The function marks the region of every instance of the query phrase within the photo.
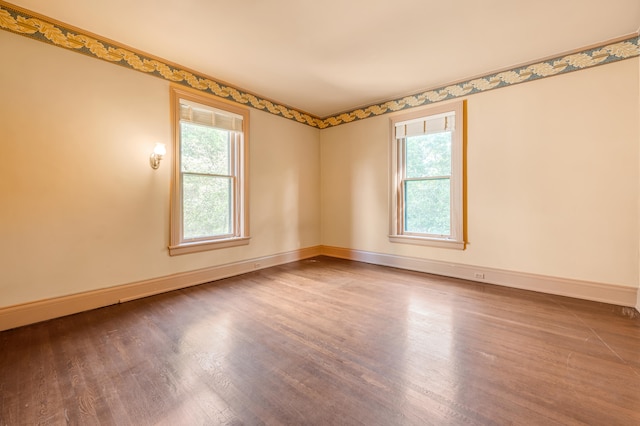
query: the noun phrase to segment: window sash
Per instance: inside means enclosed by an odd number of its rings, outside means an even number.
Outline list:
[[[226,176],[192,173],[183,173],[182,179],[183,183],[182,192],[182,226],[183,240],[186,242],[191,242],[229,238],[236,235],[236,231],[234,221],[235,187],[237,180],[232,176]],[[218,213],[221,208],[225,214],[223,218],[225,224],[222,232],[196,232],[192,229],[196,226],[188,226],[194,219],[192,215],[198,213],[189,211],[189,202],[185,199],[188,195],[185,183],[185,177],[187,180],[192,177],[206,178],[211,183],[223,182],[221,186],[226,193],[226,198],[224,203],[220,205],[216,203],[208,203],[207,209],[206,221],[208,225],[202,225],[203,220],[200,220],[200,229],[206,228],[211,229],[220,229],[221,220],[211,213],[215,212]],[[208,189],[206,185],[200,184],[196,189],[200,191]]]
[[[224,175],[232,175],[234,172],[233,166],[234,162],[233,132],[208,126],[181,121],[180,122],[180,168],[181,172],[205,173]],[[213,144],[201,143],[201,138],[206,137],[211,137],[218,138],[223,135],[223,140],[218,140]],[[187,147],[198,154],[212,150],[209,157],[201,155],[187,155]],[[215,155],[220,154],[220,150],[224,152],[222,154],[225,161],[219,162],[214,162]],[[195,133],[192,138],[184,138],[186,132]]]
[[[453,195],[453,188],[451,188],[452,175],[435,175],[433,176],[427,175],[416,177],[407,178],[407,159],[406,138],[401,138],[398,142],[398,156],[399,162],[398,173],[401,177],[399,181],[399,194],[398,198],[401,202],[401,213],[397,215],[399,219],[398,228],[402,235],[406,235],[451,239],[455,230],[455,225],[452,223],[454,216],[451,211],[454,204]],[[448,198],[448,209],[447,213],[449,225],[449,232],[445,233],[437,232],[422,232],[409,229],[409,223],[408,216],[410,212],[409,207],[407,184],[411,182],[436,181],[440,181],[445,180],[449,181]],[[451,167],[453,170],[453,163]],[[431,212],[432,214],[438,212]]]
[[[185,242],[193,242],[226,239],[239,236],[239,217],[237,213],[238,207],[236,201],[240,195],[237,176],[240,168],[238,151],[242,140],[242,134],[238,132],[229,132],[228,138],[229,162],[229,174],[220,174],[184,171],[180,160],[180,170],[181,204],[182,208],[181,223],[181,240]],[[196,237],[188,237],[185,228],[185,223],[188,218],[185,215],[185,184],[184,182],[185,176],[198,176],[225,179],[229,181],[228,213],[226,218],[228,223],[228,232],[212,233]]]
[[[404,179],[401,185],[403,205],[403,210],[401,227],[405,235],[421,236],[421,235],[439,238],[451,238],[452,223],[451,206],[452,201],[451,196],[451,178],[443,176],[435,177]],[[442,211],[434,211],[430,202],[425,203],[423,199],[419,200],[410,199],[410,192],[408,188],[409,184],[430,183],[438,183],[446,181],[448,187],[446,190],[446,199],[429,200],[436,202],[445,202],[447,209]],[[425,230],[425,226],[416,226],[413,220],[408,219],[412,216],[415,216],[415,212],[411,215],[413,209],[424,214],[419,217],[428,222],[439,219],[442,221],[444,215],[446,218],[446,226],[447,232],[432,232]],[[415,203],[415,201],[423,201],[420,203]],[[445,230],[441,224],[440,229]],[[434,229],[433,224],[429,229]],[[436,185],[435,189],[438,189]]]

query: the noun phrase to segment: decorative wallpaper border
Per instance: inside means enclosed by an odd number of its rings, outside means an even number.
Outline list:
[[[244,91],[236,87],[219,82],[205,75],[184,69],[146,54],[83,32],[32,12],[19,8],[0,0],[0,29],[5,30],[113,63],[217,96],[244,105],[321,129],[398,111],[470,95],[477,93],[557,75],[640,56],[640,37],[636,35],[624,40],[566,55],[461,82],[323,118],[317,117]]]
[[[84,34],[80,30],[56,23],[43,16],[21,9],[0,0],[0,28],[50,44],[123,66],[127,68],[153,75],[166,80],[202,91],[240,104],[245,105],[315,127],[322,127],[322,119],[257,96],[230,85],[222,83],[202,74],[183,69],[146,54],[100,38],[96,36]]]
[[[322,123],[325,128],[384,114],[452,99],[535,80],[585,69],[600,65],[640,56],[640,36],[633,36],[628,39],[539,62],[484,76],[473,79],[373,105],[325,118]]]

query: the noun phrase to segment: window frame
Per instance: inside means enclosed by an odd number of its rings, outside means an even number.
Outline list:
[[[170,256],[200,252],[249,244],[249,184],[248,180],[249,136],[249,109],[217,98],[177,87],[171,86],[170,91],[171,121],[174,152],[172,178],[170,218],[170,239],[169,252]],[[184,239],[183,220],[183,174],[181,164],[181,145],[180,104],[181,100],[194,103],[225,112],[242,116],[242,131],[231,133],[232,162],[230,171],[233,175],[232,180],[232,230],[231,234],[190,239]]]
[[[393,243],[403,243],[464,250],[466,243],[465,214],[465,157],[464,153],[466,142],[466,100],[462,100],[445,104],[416,109],[411,111],[394,115],[390,119],[390,209],[389,240]],[[410,232],[404,231],[405,210],[404,187],[405,162],[404,155],[404,147],[406,138],[396,138],[396,125],[403,122],[422,119],[447,113],[453,112],[455,116],[455,127],[452,133],[451,148],[450,213],[450,234],[446,236]]]

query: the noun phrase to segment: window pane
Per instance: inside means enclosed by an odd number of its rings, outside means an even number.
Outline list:
[[[231,221],[232,217],[232,178],[216,177],[188,174],[183,176],[183,230],[184,240],[223,235],[227,235],[232,233]]]
[[[442,179],[407,181],[404,182],[405,197],[405,220],[404,222],[405,232],[430,234],[439,235],[450,235],[450,179]]]
[[[230,138],[229,131],[183,122],[180,124],[181,130],[181,163],[182,171],[186,172],[206,174],[230,175]]]
[[[414,136],[406,138],[406,150],[405,154],[406,164],[406,177],[410,178],[434,176],[449,176],[451,173],[451,132],[443,132],[433,134]]]

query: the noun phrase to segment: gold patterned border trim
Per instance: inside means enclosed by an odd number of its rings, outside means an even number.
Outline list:
[[[585,69],[604,64],[640,56],[640,38],[636,35],[624,40],[604,45],[559,57],[480,77],[412,95],[361,108],[323,119],[323,127],[330,127],[354,121],[438,102],[457,98],[525,82]]]
[[[8,31],[71,50],[192,88],[244,105],[321,129],[381,115],[522,83],[640,56],[640,37],[635,35],[627,39],[570,54],[434,89],[327,117],[321,118],[264,98],[163,60],[57,22],[33,12],[22,9],[0,0],[0,29]]]
[[[126,47],[117,43],[86,34],[81,30],[55,22],[37,14],[0,1],[0,28],[5,30],[113,63],[138,71],[149,74],[229,100],[315,127],[322,127],[322,119],[244,91],[233,86],[222,83],[202,74],[187,70],[162,60]]]

